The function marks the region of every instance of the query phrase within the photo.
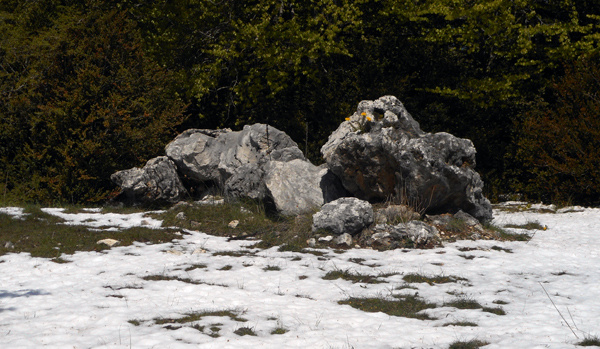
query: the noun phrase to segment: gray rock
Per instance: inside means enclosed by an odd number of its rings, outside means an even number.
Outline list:
[[[339,198],[344,192],[340,182],[335,183],[336,177],[332,178],[329,170],[325,167],[319,167],[315,166],[309,162],[299,159],[295,159],[288,162],[276,161],[271,162],[265,167],[264,184],[267,199],[274,204],[278,212],[285,215],[294,215],[306,213],[317,209],[330,200]]]
[[[479,220],[478,220],[471,215],[461,210],[457,211],[453,216],[455,219],[459,219],[465,222],[465,224],[479,231],[483,231],[483,227]]]
[[[330,232],[334,234],[339,235],[346,233],[353,235],[359,233],[366,227],[373,223],[373,209],[370,203],[366,201],[351,197],[344,197],[323,205],[320,211],[313,215],[313,222],[312,231],[315,232],[322,230]]]
[[[257,163],[250,163],[242,166],[235,171],[227,180],[224,185],[225,192],[232,197],[246,197],[261,200],[265,198],[266,193],[266,189],[264,181],[265,174],[265,170],[261,164]]]
[[[347,233],[345,233],[338,236],[334,239],[334,242],[338,245],[345,245],[349,247],[352,246],[353,239],[351,235]]]
[[[228,129],[222,130],[207,130],[193,129],[185,131],[168,144],[165,149],[167,156],[173,160],[182,174],[197,182],[212,182],[221,186],[242,167],[251,164],[256,164],[260,168],[267,162],[271,160],[289,161],[293,159],[305,159],[295,142],[283,132],[273,127],[262,124],[245,125],[243,130],[234,132]]]
[[[429,223],[438,227],[443,230],[446,230],[455,233],[461,231],[471,231],[480,232],[480,233],[484,231],[483,225],[477,219],[461,210],[460,210],[453,215],[447,214],[427,216]]]
[[[288,162],[274,161],[270,162],[267,167],[265,179],[265,184],[267,195],[272,201],[276,207],[277,211],[285,215],[295,215],[305,213],[318,208],[324,204],[323,193],[319,186],[321,179],[320,169],[309,162],[297,159]]]
[[[123,201],[129,204],[176,203],[188,196],[187,192],[178,176],[174,163],[168,157],[163,156],[149,160],[143,168],[134,168],[117,172],[111,175],[111,180],[122,189],[116,200]]]
[[[392,96],[386,96],[374,101],[364,101],[359,104],[357,111],[334,132],[321,150],[329,168],[341,181],[346,189],[356,197],[366,200],[384,200],[391,196],[396,196],[408,202],[415,203],[428,213],[454,213],[461,209],[482,221],[491,220],[492,216],[491,204],[482,194],[483,182],[475,169],[475,148],[470,140],[458,138],[448,133],[426,133],[421,130],[418,124],[406,110],[400,101]],[[366,121],[368,116],[372,121]]]
[[[242,131],[234,132],[230,130],[187,130],[166,146],[166,153],[177,165],[181,173],[194,182],[215,185],[228,196],[250,198],[274,203],[276,209],[283,214],[290,215],[308,212],[328,202],[341,196],[338,192],[346,193],[338,178],[328,172],[326,167],[320,168],[313,165],[306,159],[297,145],[284,132],[263,124],[257,124],[249,126],[245,126]]]

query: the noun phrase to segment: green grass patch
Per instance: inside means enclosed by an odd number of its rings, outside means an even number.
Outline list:
[[[482,307],[482,311],[498,315],[506,315],[506,312],[500,307]]]
[[[244,256],[255,255],[255,252],[249,251],[221,251],[213,253],[213,256],[223,256],[240,257]]]
[[[270,334],[275,335],[279,335],[287,333],[289,330],[286,329],[282,327],[278,327],[276,328],[270,332]]]
[[[142,321],[137,319],[131,319],[133,320],[128,320],[128,324],[129,323],[135,326],[140,326],[142,323]]]
[[[328,280],[342,279],[356,283],[364,283],[373,284],[382,283],[387,282],[379,279],[379,278],[392,276],[393,275],[397,275],[397,273],[393,273],[374,275],[368,275],[356,273],[352,273],[349,269],[343,270],[336,269],[332,271],[327,272],[323,279]]]
[[[492,313],[498,315],[506,315],[506,312],[500,307],[493,308],[491,307],[485,307],[475,300],[470,298],[465,297],[461,297],[449,302],[443,304],[446,306],[453,307],[459,309],[481,309],[482,311]]]
[[[257,336],[257,335],[252,328],[248,327],[242,327],[234,331],[235,334],[239,336],[243,336],[248,335],[253,336]]]
[[[500,239],[504,241],[520,241],[525,242],[531,240],[532,236],[526,233],[516,233],[502,232],[504,233],[500,233]]]
[[[382,312],[389,315],[394,316],[412,318],[423,320],[432,320],[434,319],[427,314],[418,312],[427,309],[436,308],[435,304],[427,302],[420,298],[412,295],[410,296],[401,296],[400,298],[392,300],[388,300],[381,297],[377,298],[358,298],[352,297],[346,300],[337,302],[340,304],[347,304],[357,309],[367,312]]]
[[[456,341],[452,343],[449,347],[449,349],[476,349],[489,344],[491,344],[487,342],[478,340],[473,339],[475,340],[465,341]]]
[[[187,278],[182,278],[173,276],[161,275],[150,275],[142,277],[143,280],[150,281],[178,281],[191,284],[203,284],[203,282],[194,280]]]
[[[200,321],[205,317],[229,317],[231,320],[239,322],[247,322],[248,320],[239,316],[239,312],[234,310],[221,310],[219,311],[203,311],[199,312],[187,313],[182,317],[178,318],[156,318],[153,320],[155,324],[169,324],[173,323],[184,324],[192,322]]]
[[[202,205],[191,203],[187,205],[179,205],[155,217],[162,220],[164,226],[173,226],[195,230],[200,230],[211,235],[226,236],[238,239],[256,238],[261,240],[253,247],[260,248],[269,248],[275,246],[287,245],[285,250],[298,252],[307,246],[306,241],[310,237],[312,226],[312,214],[301,215],[294,217],[283,216],[268,212],[260,201],[237,199],[226,199],[225,204],[215,205]],[[240,221],[235,228],[230,228],[229,223],[235,220]],[[183,211],[183,218],[176,216]]]
[[[492,246],[491,249],[496,251],[500,251],[508,253],[513,253],[511,249],[505,248],[498,246]]]
[[[64,254],[70,255],[78,251],[95,251],[99,252],[111,248],[103,244],[96,244],[100,239],[114,239],[120,241],[119,246],[128,246],[135,242],[148,243],[160,243],[169,242],[181,237],[178,230],[172,229],[152,229],[144,227],[134,227],[117,231],[94,231],[87,227],[78,225],[65,225],[61,218],[45,213],[37,206],[30,205],[25,207],[26,215],[21,219],[17,219],[5,214],[0,214],[0,225],[2,229],[0,237],[0,254],[25,252],[29,253],[34,257],[57,258]],[[11,242],[11,246],[7,246],[7,242]]]
[[[445,227],[445,230],[451,233],[460,233],[464,232],[468,230],[469,226],[464,219],[453,217],[448,221],[448,222]]]
[[[144,280],[149,281],[177,281],[195,285],[206,285],[224,287],[230,287],[225,284],[219,284],[202,281],[198,280],[194,280],[189,278],[183,278],[174,276],[160,275],[149,275],[141,278]]]
[[[207,265],[205,264],[192,264],[192,265],[184,269],[186,271],[191,271],[197,269],[202,269],[207,268]]]
[[[476,300],[464,297],[462,297],[446,303],[444,303],[444,306],[448,306],[453,307],[459,309],[480,309],[484,307],[478,302]]]
[[[262,269],[265,271],[279,271],[282,269],[278,266],[270,265],[267,266]]]
[[[428,276],[420,274],[414,273],[409,273],[411,274],[406,274],[403,278],[404,281],[408,283],[426,283],[430,285],[447,283],[464,282],[468,282],[468,279],[451,275],[447,276]]]

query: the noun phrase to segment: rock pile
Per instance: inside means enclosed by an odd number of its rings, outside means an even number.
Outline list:
[[[433,224],[425,224],[422,219],[427,214],[465,215],[472,224],[492,220],[491,204],[482,194],[483,182],[475,169],[475,148],[470,140],[458,138],[448,133],[425,133],[400,102],[394,96],[385,96],[373,101],[362,101],[353,115],[346,119],[330,137],[321,150],[325,164],[316,166],[306,159],[296,143],[284,132],[265,124],[246,125],[241,131],[194,129],[186,130],[165,147],[166,155],[150,160],[142,169],[136,168],[117,172],[110,177],[121,189],[118,200],[131,204],[175,203],[198,192],[218,192],[230,197],[258,199],[284,215],[297,215],[321,209],[314,217],[313,232],[325,232],[335,235],[335,241],[349,245],[356,240],[370,246],[390,246],[402,241],[410,241],[416,246],[432,245],[439,241],[439,232]],[[389,205],[385,209],[374,212],[371,202],[379,202],[393,198],[398,202],[412,205]]]

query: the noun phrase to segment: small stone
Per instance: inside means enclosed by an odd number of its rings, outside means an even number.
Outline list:
[[[351,235],[347,233],[345,233],[339,236],[335,239],[335,243],[338,245],[347,245],[349,248],[352,244],[353,240]]]
[[[192,255],[197,254],[202,254],[208,252],[204,249],[200,248],[196,249],[192,252]]]
[[[333,240],[333,236],[330,235],[325,237],[321,237],[317,240],[324,242],[329,242]]]
[[[239,220],[235,220],[231,221],[228,225],[229,227],[233,229],[237,227],[239,224]]]
[[[7,249],[12,249],[14,248],[14,244],[11,242],[9,241],[5,243],[4,247]]]
[[[307,245],[310,247],[315,247],[316,245],[316,240],[315,238],[311,238],[307,240]]]
[[[181,220],[185,220],[186,218],[186,216],[184,212],[179,212],[175,217],[176,219]]]
[[[110,247],[117,245],[121,242],[120,241],[113,239],[108,238],[106,239],[105,239],[97,241],[97,244],[104,244]]]

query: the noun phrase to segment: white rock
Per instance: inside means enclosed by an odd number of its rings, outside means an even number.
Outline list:
[[[97,241],[97,244],[104,244],[109,246],[110,247],[120,244],[120,241],[113,239],[108,238],[106,239],[105,239]]]

